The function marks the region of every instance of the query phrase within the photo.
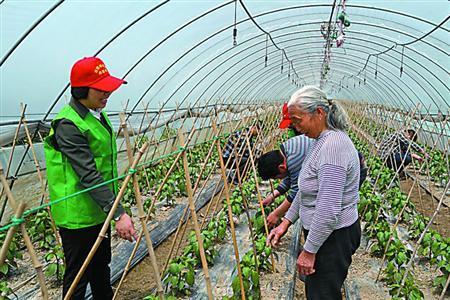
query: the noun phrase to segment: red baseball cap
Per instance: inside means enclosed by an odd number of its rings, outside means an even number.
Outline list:
[[[110,92],[114,91],[119,88],[122,84],[126,84],[127,82],[123,80],[116,77],[110,75],[103,61],[96,57],[86,57],[79,60],[73,65],[71,72],[70,78],[70,82],[72,87],[88,87],[97,89],[103,91]]]
[[[282,120],[279,125],[279,128],[283,129],[288,128],[291,124],[291,119],[289,118],[288,109],[287,103],[284,103],[282,110],[282,114],[283,114]]]

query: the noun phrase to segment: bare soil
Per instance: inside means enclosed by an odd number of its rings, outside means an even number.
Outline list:
[[[150,258],[146,257],[128,273],[119,291],[117,299],[129,300],[140,299],[152,293],[152,290],[156,289],[156,282],[153,269]],[[164,267],[174,239],[176,234],[172,234],[162,243],[156,248],[154,250],[158,267],[161,273]],[[182,231],[181,231],[176,241],[181,241],[179,248],[177,249],[178,242],[176,243],[174,253],[173,251],[171,258],[176,257],[176,250],[180,251],[188,244],[187,239],[188,234],[194,229],[193,221],[189,220],[185,231],[183,237],[181,237]],[[197,214],[200,225],[202,223],[209,205],[204,206]],[[216,196],[212,201],[208,216],[211,216],[216,205],[220,199]],[[113,288],[114,289],[118,286],[115,284]],[[217,209],[221,208],[220,203]]]
[[[261,295],[263,300],[281,299],[285,299],[287,285],[293,280],[293,273],[296,259],[287,260],[291,253],[292,240],[295,235],[293,225],[288,231],[281,241],[280,245],[276,248],[274,248],[276,272],[274,273],[262,273],[260,278],[261,288]],[[295,284],[294,299],[306,299],[304,291],[304,284],[297,276]],[[287,261],[293,262],[292,266],[287,266]]]
[[[424,215],[424,216],[431,217],[436,210],[438,205],[438,201],[433,197],[417,185],[412,179],[408,178],[408,179],[401,181],[401,190],[408,195],[412,187],[412,192],[410,198],[415,205],[416,210]],[[432,228],[438,232],[444,237],[450,237],[450,208],[445,205],[441,205],[440,211],[438,213],[433,223]]]

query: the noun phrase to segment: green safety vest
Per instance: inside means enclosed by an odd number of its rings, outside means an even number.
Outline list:
[[[97,169],[100,173],[105,181],[112,179],[117,177],[117,148],[115,135],[110,122],[106,115],[102,112],[103,117],[104,117],[111,129],[112,135],[100,121],[89,112],[84,119],[69,105],[66,105],[55,118],[52,122],[52,127],[44,145],[50,200],[53,201],[80,191],[84,189],[80,184],[79,178],[73,169],[66,156],[54,148],[52,142],[54,131],[53,126],[56,120],[67,119],[73,122],[82,134],[86,135],[91,150],[94,157]],[[82,228],[97,225],[104,222],[107,215],[102,209],[92,198],[87,191],[61,202],[51,205],[51,211],[54,219],[57,226],[72,229]],[[107,185],[116,195],[118,190],[117,180]]]

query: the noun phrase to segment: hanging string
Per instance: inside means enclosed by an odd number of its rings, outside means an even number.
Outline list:
[[[281,57],[282,57],[281,69],[281,73],[283,73],[284,61],[284,57],[282,53]]]
[[[268,36],[266,33],[266,37],[265,52],[265,67],[267,67],[268,57]]]
[[[291,65],[289,62],[288,67],[288,78],[290,78],[290,71]]]
[[[233,36],[233,46],[236,46],[237,44],[237,0],[235,0],[234,13],[234,19]]]
[[[401,60],[400,73],[400,77],[402,76],[403,70],[403,66],[404,50],[405,46],[403,46],[402,49]]]
[[[375,75],[375,79],[377,79],[377,75],[378,71],[377,72],[378,66],[378,54],[376,57],[376,62]]]
[[[364,86],[366,83],[366,69],[364,72]]]

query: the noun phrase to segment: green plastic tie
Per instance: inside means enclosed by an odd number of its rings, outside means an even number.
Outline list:
[[[12,226],[17,226],[25,222],[25,219],[22,217],[17,218],[14,216],[11,217],[11,222]]]
[[[24,211],[21,218],[12,217],[10,223],[0,227],[0,232],[1,232],[25,222],[24,218],[30,215],[50,206],[67,200],[74,197],[88,192],[97,188],[117,181],[124,178],[130,174],[138,172],[137,169],[130,168],[128,174],[126,173],[114,178],[104,181],[104,182],[74,193],[49,202],[43,204],[33,208]],[[166,158],[170,157],[179,153],[187,150],[190,148],[219,139],[228,135],[230,135],[227,133],[215,137],[210,140],[197,143],[193,145],[189,146],[179,147],[177,150],[155,158],[145,162],[142,162],[136,166],[138,167],[147,166]]]

